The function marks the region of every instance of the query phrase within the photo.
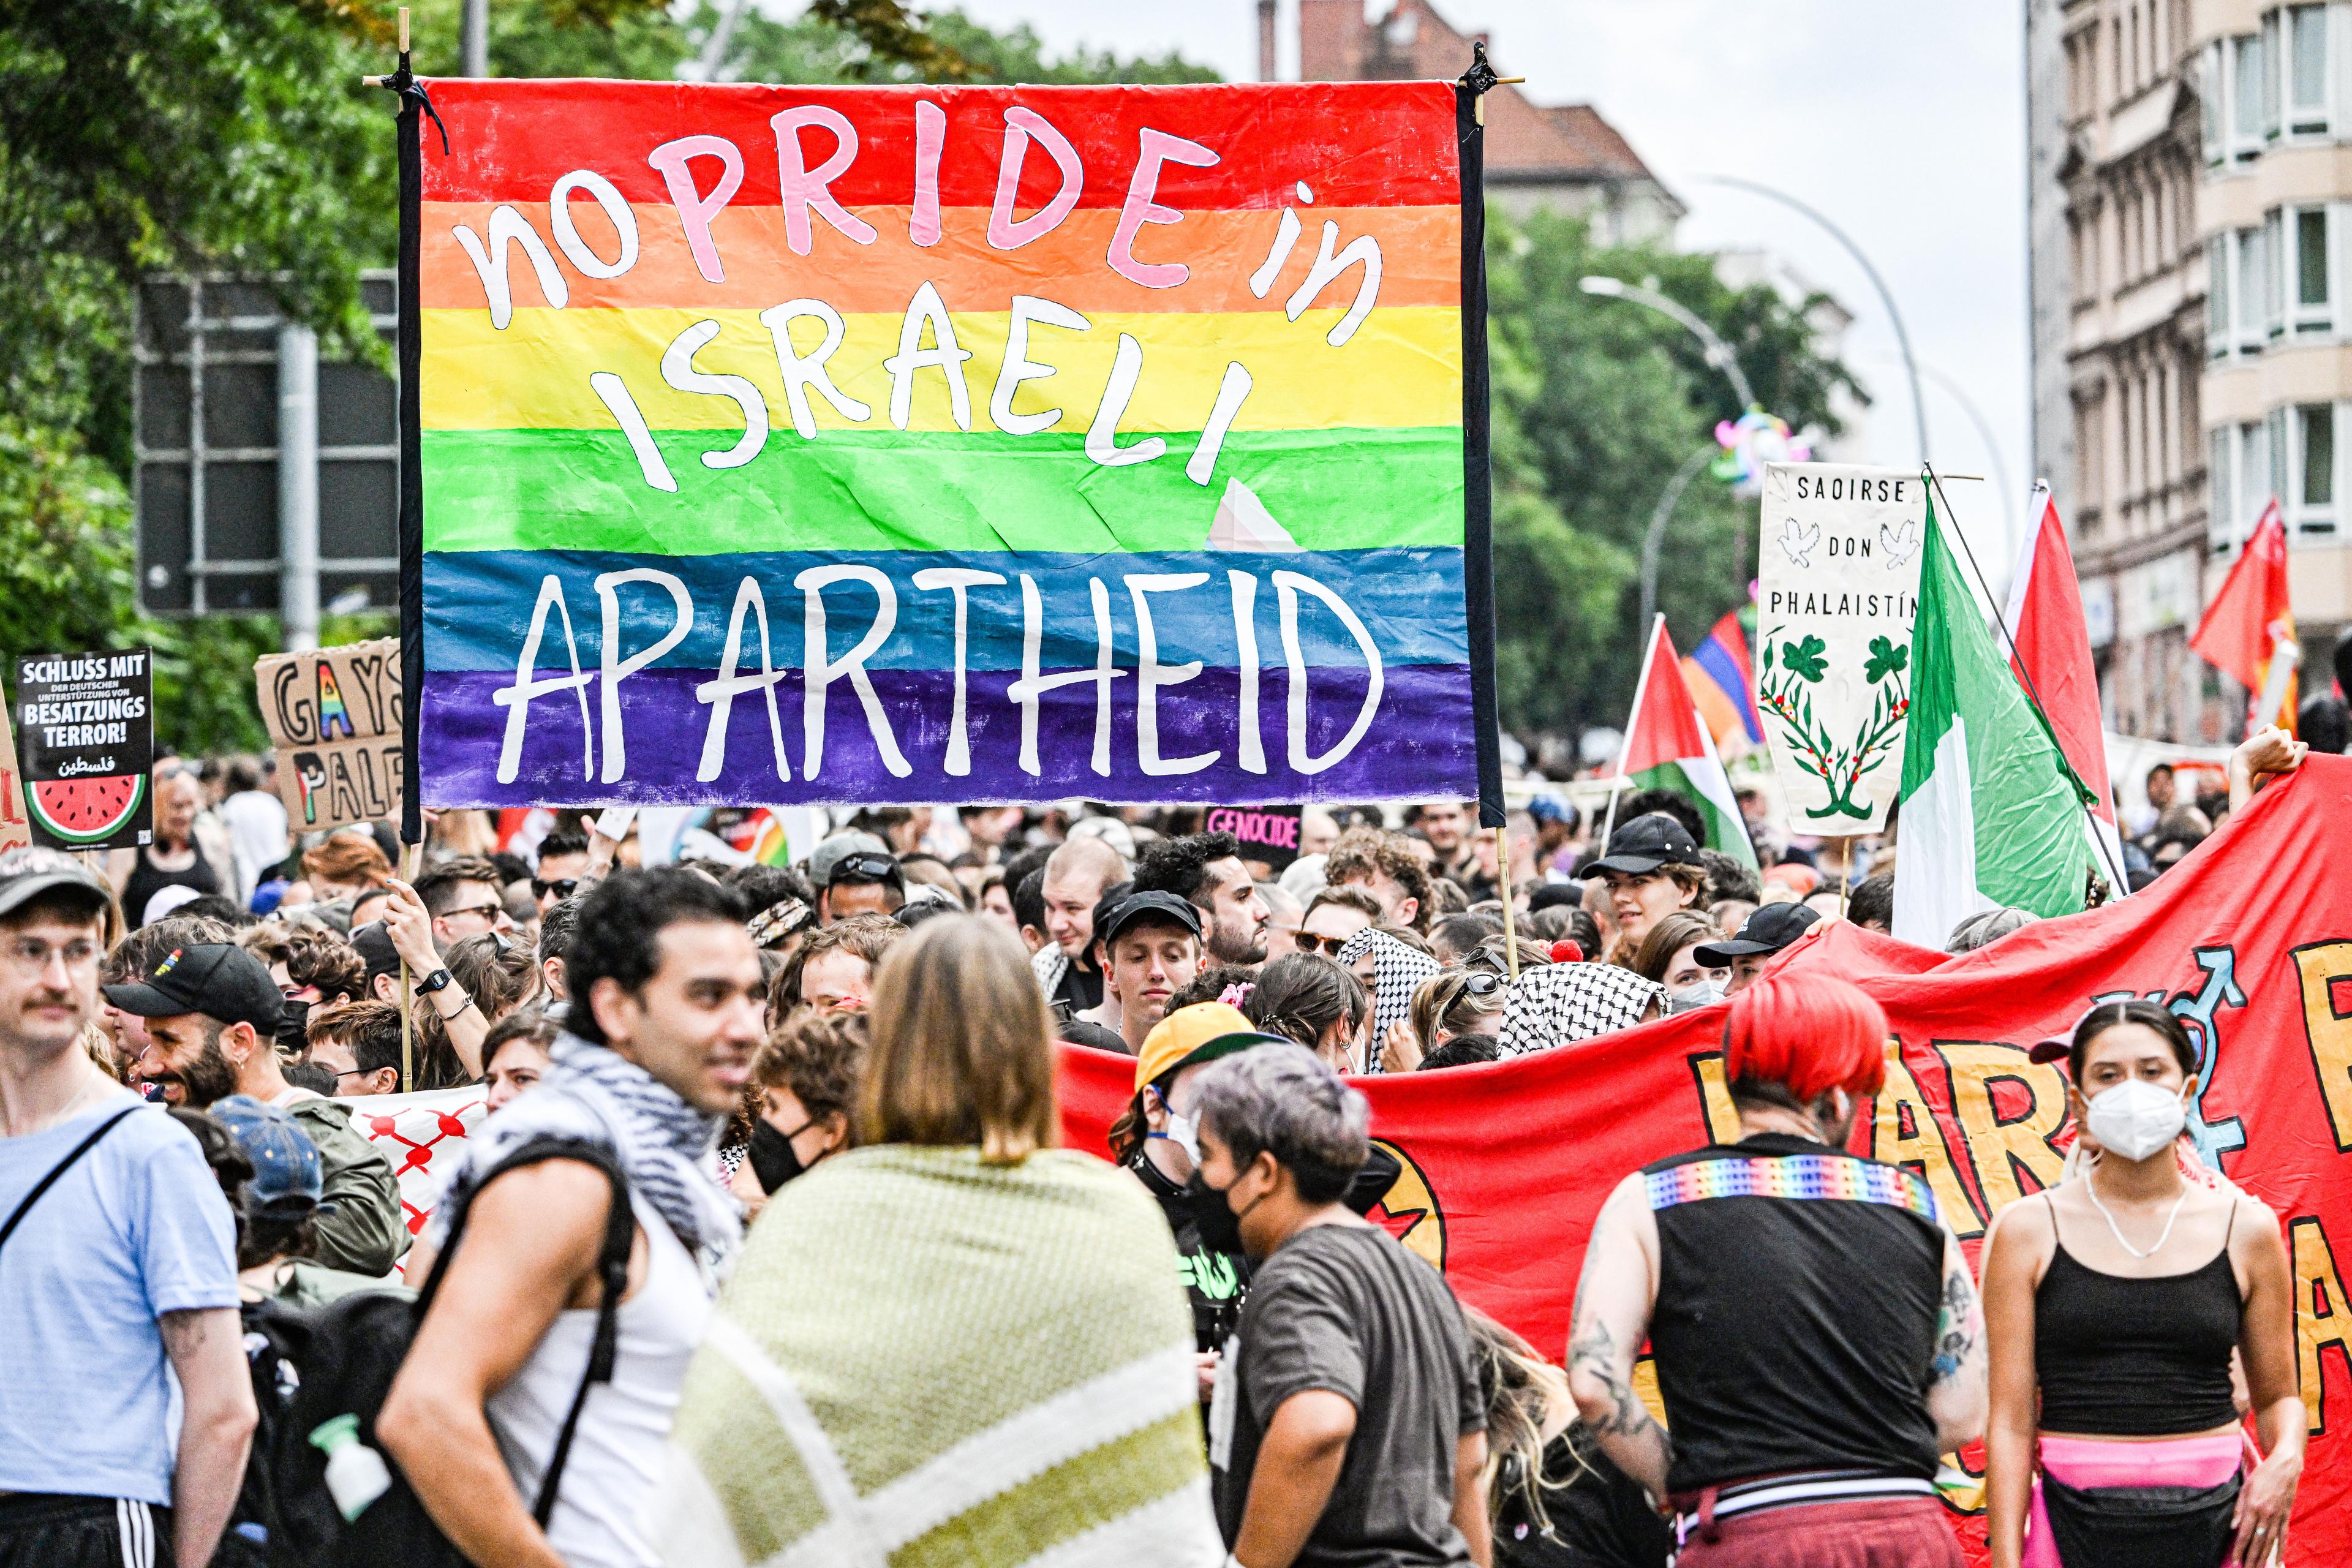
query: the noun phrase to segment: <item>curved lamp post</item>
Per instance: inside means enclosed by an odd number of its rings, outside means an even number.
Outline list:
[[[1638,626],[1646,628],[1652,625],[1655,610],[1657,581],[1663,538],[1667,524],[1685,489],[1707,463],[1720,455],[1720,449],[1711,443],[1694,451],[1675,473],[1654,508],[1643,537],[1640,572],[1641,615]]]
[[[1609,276],[1589,275],[1580,279],[1579,289],[1587,295],[1628,300],[1657,311],[1677,321],[1703,342],[1706,362],[1723,372],[1732,384],[1743,414],[1757,404],[1754,394],[1728,345],[1697,315],[1660,292]]]
[[[1775,188],[1742,178],[1717,175],[1696,175],[1696,181],[1738,189],[1773,200],[1801,214],[1829,234],[1855,259],[1869,279],[1892,322],[1907,374],[1914,404],[1916,435],[1922,464],[1927,460],[1928,446],[1919,370],[1904,321],[1884,280],[1863,250],[1822,214],[1799,199]]]

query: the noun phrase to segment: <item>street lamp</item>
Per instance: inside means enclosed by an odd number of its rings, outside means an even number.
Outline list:
[[[1884,280],[1863,250],[1823,215],[1803,202],[1778,189],[1741,178],[1716,175],[1693,176],[1700,183],[1722,185],[1743,190],[1770,199],[1799,212],[1824,230],[1854,258],[1870,279],[1892,321],[1907,374],[1914,404],[1916,434],[1921,463],[1927,463],[1928,456],[1927,434],[1920,386],[1920,374],[1902,317]]]
[[[1671,479],[1654,510],[1643,540],[1640,572],[1641,612],[1638,626],[1650,627],[1655,610],[1657,582],[1663,538],[1667,524],[1685,489],[1706,463],[1719,456],[1719,449],[1711,444],[1693,451]]]
[[[1662,293],[1608,276],[1589,274],[1579,280],[1580,290],[1589,295],[1629,300],[1669,316],[1699,338],[1705,347],[1706,362],[1721,370],[1732,383],[1743,413],[1758,405],[1756,398],[1731,350],[1700,317]]]

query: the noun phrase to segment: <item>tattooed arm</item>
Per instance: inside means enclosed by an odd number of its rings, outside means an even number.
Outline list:
[[[1989,1405],[1988,1352],[1984,1312],[1974,1279],[1958,1241],[1948,1228],[1944,1230],[1944,1269],[1931,1379],[1925,1400],[1942,1451],[1953,1452],[1984,1434]]]
[[[1587,1247],[1575,1305],[1567,1368],[1570,1390],[1581,1417],[1614,1464],[1663,1500],[1672,1450],[1668,1435],[1634,1392],[1632,1380],[1640,1348],[1647,1337],[1657,1290],[1658,1235],[1640,1173],[1623,1181],[1601,1209]]]

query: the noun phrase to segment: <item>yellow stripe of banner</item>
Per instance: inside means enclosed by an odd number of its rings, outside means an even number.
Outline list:
[[[1280,313],[1098,313],[1085,332],[1033,325],[1026,357],[1056,374],[1021,384],[1011,408],[1017,415],[1063,408],[1055,433],[1085,433],[1110,382],[1120,333],[1130,333],[1141,346],[1140,370],[1119,430],[1196,432],[1207,422],[1229,362],[1243,363],[1254,384],[1233,426],[1240,431],[1458,425],[1461,403],[1460,322],[1455,308],[1374,308],[1341,346],[1326,342],[1344,311],[1317,309],[1290,322]],[[748,378],[764,395],[774,427],[793,424],[772,337],[755,311],[518,308],[502,331],[480,310],[422,311],[424,426],[435,429],[613,429],[616,422],[589,381],[595,372],[619,375],[652,429],[740,429],[742,414],[730,398],[672,389],[660,368],[668,345],[697,321],[716,321],[720,330],[692,359],[695,372]],[[813,389],[807,398],[817,427],[890,429],[893,377],[883,363],[898,353],[900,314],[846,315],[845,341],[826,363],[835,386],[873,411],[863,425],[841,415]],[[996,430],[989,412],[1010,325],[1006,312],[955,314],[951,326],[962,350],[971,430]],[[928,364],[913,370],[908,430],[956,430],[945,372]],[[814,353],[824,336],[820,321],[802,317],[791,330],[800,353]]]

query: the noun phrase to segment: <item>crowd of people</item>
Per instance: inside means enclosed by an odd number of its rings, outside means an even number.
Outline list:
[[[2264,1562],[2280,1548],[2302,1458],[2288,1271],[2274,1219],[2179,1141],[2197,1058],[2161,1006],[2104,1005],[2062,1043],[2077,1134],[2069,1181],[2000,1215],[1977,1277],[1919,1179],[1847,1152],[1855,1110],[1882,1086],[1885,1019],[1859,990],[1770,965],[1824,920],[1886,929],[1899,840],[1789,842],[1754,818],[1761,869],[1704,846],[1705,821],[1671,791],[1622,795],[1596,821],[1541,794],[1496,838],[1459,803],[1304,810],[1297,858],[1277,869],[1185,809],[866,809],[788,866],[727,850],[714,834],[663,866],[614,815],[438,813],[413,869],[383,825],[292,838],[257,766],[159,767],[154,845],[95,864],[41,849],[0,855],[0,1320],[13,1325],[0,1391],[0,1568],[287,1563],[290,1541],[410,1530],[457,1561],[537,1568],[895,1560],[1304,1564],[1868,1564],[1958,1561],[1933,1488],[1941,1454],[1985,1439],[1995,1564],[2109,1563],[2113,1542],[2163,1537],[2178,1563]],[[1568,1346],[1535,1347],[1469,1308],[1370,1215],[1399,1175],[1349,1077],[1474,1068],[1723,1003],[1727,1075],[1743,1136],[1628,1173],[1595,1224]],[[352,1123],[356,1099],[467,1085],[488,1108],[419,1226],[390,1159]],[[1102,1150],[1058,1149],[1056,1046],[1131,1058],[1133,1095]],[[2242,790],[2302,755],[2270,735],[2232,759]],[[1996,910],[1953,933],[1953,952],[1997,942],[2023,921]],[[2236,1434],[2250,1409],[2262,1446],[2242,1479]],[[2147,826],[2156,875],[2181,806]],[[372,1357],[380,1384],[331,1405]]]

